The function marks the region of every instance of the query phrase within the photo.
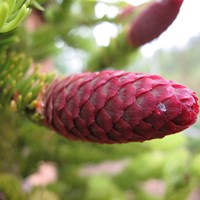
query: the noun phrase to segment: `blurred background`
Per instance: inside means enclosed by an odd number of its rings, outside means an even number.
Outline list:
[[[135,143],[115,145],[103,145],[69,141],[42,126],[38,126],[25,117],[5,112],[0,114],[0,200],[115,200],[200,200],[200,121],[182,133],[169,136],[160,140],[155,140],[142,143]],[[137,72],[144,72],[157,74],[185,85],[199,93],[200,67],[199,59],[200,51],[199,2],[195,0],[185,0],[177,18],[170,28],[157,39],[135,51],[122,54],[126,47],[119,49],[112,44],[120,40],[118,36],[122,27],[126,27],[130,19],[120,19],[119,16],[124,7],[132,5],[142,9],[144,1],[127,1],[105,0],[101,1],[93,0],[88,1],[78,0],[39,0],[45,9],[44,13],[35,9],[27,20],[15,31],[21,40],[11,48],[15,50],[26,52],[27,57],[32,57],[35,62],[41,63],[41,73],[46,73],[55,69],[59,74],[67,75],[84,71],[103,70],[106,66],[102,60],[105,50],[109,58],[118,55],[119,59],[109,61],[108,67]]]

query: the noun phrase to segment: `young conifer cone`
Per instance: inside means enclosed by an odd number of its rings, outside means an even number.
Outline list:
[[[149,42],[156,38],[164,31],[169,27],[176,18],[179,12],[181,6],[183,2],[183,0],[158,0],[160,1],[155,1],[149,4],[134,20],[131,25],[128,34],[128,43],[134,47],[138,47],[144,45],[144,44]]]
[[[133,73],[121,71],[104,71],[93,73],[84,73],[70,76],[62,80],[54,82],[49,89],[44,99],[45,105],[44,113],[45,117],[45,124],[53,129],[60,134],[69,139],[102,143],[123,143],[148,140],[156,138],[161,138],[167,135],[182,131],[190,126],[196,121],[198,110],[197,98],[194,92],[184,86],[171,81],[166,80],[157,75],[150,75],[142,73]]]

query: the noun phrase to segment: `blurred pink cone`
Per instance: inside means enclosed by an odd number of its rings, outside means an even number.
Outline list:
[[[176,18],[179,12],[181,6],[183,2],[183,0],[161,0],[159,1],[155,1],[149,4],[136,18],[132,23],[129,30],[128,35],[128,42],[131,46],[136,47],[142,46],[143,45],[151,41],[156,38],[164,31],[169,27]]]

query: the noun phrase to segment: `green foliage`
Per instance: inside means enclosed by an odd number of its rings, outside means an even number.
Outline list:
[[[0,96],[0,109],[5,109],[7,106],[9,110],[14,112],[19,111],[23,112],[27,109],[27,114],[34,120],[40,120],[40,115],[33,111],[37,110],[38,99],[38,94],[47,82],[48,84],[53,77],[52,74],[44,75],[39,74],[38,70],[38,66],[33,67],[33,72],[30,72],[29,69],[31,62],[29,59],[25,59],[25,54],[20,54],[3,52],[1,55],[3,57],[0,62],[0,87],[1,91]]]
[[[10,31],[9,33],[5,34],[0,33],[0,52],[2,52],[6,49],[11,45],[14,43],[16,43],[18,41],[18,37],[15,35],[14,31]]]
[[[21,183],[19,179],[13,175],[9,174],[0,174],[0,198],[3,200],[25,200],[25,196],[22,191],[21,188]]]
[[[30,15],[30,9],[28,8],[29,2],[30,1],[22,0],[17,0],[19,1],[13,0],[9,0],[5,1],[4,0],[0,1],[0,33],[3,33],[8,32],[12,30],[18,26],[24,19],[29,13]]]
[[[59,198],[56,194],[51,191],[49,191],[46,189],[36,189],[35,191],[30,194],[30,196],[29,200],[59,200]]]
[[[192,173],[193,173],[197,176],[195,177],[200,177],[200,167],[199,169],[200,163],[200,154],[196,154],[198,155],[195,155],[192,161],[191,168]]]
[[[31,193],[26,194],[31,198],[36,198],[35,196],[40,195],[41,191],[49,194],[53,193],[52,197],[60,199],[71,199],[75,200],[82,199],[124,199],[133,197],[137,200],[151,200],[157,198],[161,200],[161,197],[156,197],[149,194],[143,187],[144,182],[153,179],[157,179],[163,181],[166,185],[167,189],[163,200],[171,199],[184,200],[193,187],[197,187],[199,183],[198,160],[199,151],[193,156],[189,147],[191,140],[182,134],[169,136],[161,140],[152,141],[139,144],[135,143],[122,145],[96,145],[88,143],[73,142],[65,140],[61,137],[56,135],[43,127],[36,126],[25,118],[20,118],[16,115],[12,116],[4,114],[1,119],[0,136],[0,173],[17,174],[25,178],[36,170],[38,165],[42,161],[50,161],[56,164],[59,176],[58,181],[49,185],[46,189],[39,190],[35,190]],[[84,177],[80,177],[79,172],[80,168],[93,163],[99,164],[105,160],[119,160],[125,158],[129,160],[128,164],[121,173],[115,176],[107,175],[103,173]],[[162,142],[162,146],[156,145],[157,142]]]
[[[156,139],[149,142],[147,142],[154,151],[169,151],[175,149],[181,148],[186,145],[187,141],[187,138],[183,135],[179,134],[175,134],[170,137],[167,137],[163,139],[165,140]]]
[[[122,65],[123,66],[126,66],[129,60],[130,53],[132,53],[137,50],[127,45],[126,38],[126,32],[121,32],[123,33],[119,33],[118,37],[113,39],[112,38],[108,47],[102,47],[97,50],[91,57],[88,62],[88,69],[91,71],[103,70],[109,67],[114,68],[120,69]],[[123,48],[123,53],[122,51]],[[122,56],[123,54],[123,58]]]
[[[109,177],[103,176],[94,176],[90,178],[88,182],[88,186],[87,190],[86,197],[85,199],[90,200],[125,200],[125,196],[119,188],[117,188],[115,184],[111,181]]]

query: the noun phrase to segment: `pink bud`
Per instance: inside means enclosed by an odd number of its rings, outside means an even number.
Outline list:
[[[183,0],[163,0],[161,1],[155,1],[149,4],[134,20],[131,25],[128,34],[128,43],[132,46],[134,47],[138,47],[147,43],[158,37],[159,35],[169,27],[176,18],[179,12],[181,6],[183,2]]]

